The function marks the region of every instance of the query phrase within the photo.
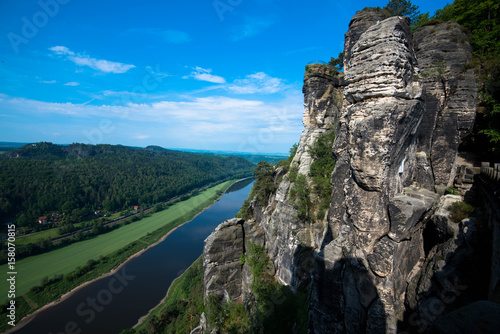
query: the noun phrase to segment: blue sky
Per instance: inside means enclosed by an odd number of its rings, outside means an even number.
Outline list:
[[[179,148],[240,151],[258,153],[286,152],[299,138],[302,130],[303,98],[301,90],[305,64],[316,59],[327,61],[343,50],[343,39],[350,20],[356,11],[368,6],[384,6],[388,1],[341,1],[319,0],[302,1],[228,0],[141,1],[47,0],[34,1],[0,0],[0,141],[34,142],[47,141],[62,144],[77,142],[96,144],[105,143],[137,146],[158,145],[169,148]],[[444,7],[448,1],[415,1],[421,11],[433,14],[435,10]]]

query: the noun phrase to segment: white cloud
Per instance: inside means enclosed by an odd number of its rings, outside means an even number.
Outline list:
[[[53,84],[56,83],[56,80],[42,80],[38,82],[49,84]]]
[[[57,119],[67,122],[68,127],[59,126],[54,132],[64,131],[60,137],[68,141],[89,140],[82,134],[84,129],[91,130],[104,118],[114,130],[106,135],[106,140],[114,140],[118,143],[124,143],[128,140],[147,140],[158,144],[171,142],[172,147],[200,147],[204,145],[248,152],[266,152],[277,151],[273,147],[282,146],[279,150],[287,151],[290,145],[297,140],[303,128],[301,122],[303,111],[301,91],[292,92],[287,91],[291,94],[276,102],[266,102],[261,100],[233,98],[222,96],[201,97],[179,101],[167,100],[151,103],[129,103],[121,105],[58,103],[33,100],[22,98],[15,98],[0,94],[0,109],[7,115],[15,115],[28,121],[38,115],[58,115]],[[139,130],[148,127],[148,133]]]
[[[145,135],[140,134],[133,136],[133,138],[141,140],[149,139],[150,137],[150,135]]]
[[[48,49],[59,55],[71,55],[71,56],[75,55],[75,53],[71,51],[66,47],[62,46],[55,46]]]
[[[206,69],[199,67],[195,67],[193,72],[188,76],[183,77],[185,78],[189,78],[189,77],[193,78],[197,80],[210,82],[215,83],[222,84],[226,83],[226,81],[223,77],[211,74],[212,70],[210,69]]]
[[[63,85],[67,86],[76,86],[81,85],[77,82],[68,82]]]
[[[278,78],[272,77],[263,72],[259,72],[254,74],[248,75],[243,79],[237,79],[231,84],[226,87],[231,91],[238,94],[254,94],[256,93],[271,94],[283,91],[287,88],[287,86],[282,79]]]
[[[64,56],[69,60],[80,66],[87,66],[96,70],[106,73],[124,73],[131,69],[135,67],[135,65],[127,64],[100,59],[93,58],[88,56],[73,52],[64,46],[55,46],[48,49],[57,55]]]

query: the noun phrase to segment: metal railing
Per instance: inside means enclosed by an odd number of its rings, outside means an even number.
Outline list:
[[[481,175],[485,176],[490,179],[496,182],[500,182],[500,163],[495,163],[491,164],[488,162],[482,162],[481,165]]]
[[[307,66],[308,65],[319,64],[328,65],[328,63],[324,61],[320,60],[315,60],[308,62]]]

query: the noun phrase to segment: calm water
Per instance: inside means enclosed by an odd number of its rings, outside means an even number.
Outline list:
[[[151,248],[138,257],[131,260],[114,275],[99,280],[79,290],[66,300],[40,313],[28,324],[15,332],[30,334],[36,333],[69,334],[108,334],[117,333],[135,325],[140,317],[144,315],[152,308],[158,304],[165,295],[172,281],[186,269],[202,254],[204,239],[223,221],[234,217],[249,194],[252,184],[252,179],[233,185],[221,199],[190,222],[180,227],[161,243]]]

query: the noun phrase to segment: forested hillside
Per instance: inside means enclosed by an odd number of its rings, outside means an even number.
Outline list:
[[[0,221],[4,222],[16,219],[18,227],[38,224],[38,217],[55,213],[66,220],[81,220],[96,210],[114,211],[136,206],[150,205],[185,193],[213,182],[225,179],[251,175],[254,165],[246,159],[235,157],[226,157],[188,153],[163,149],[159,147],[133,148],[123,146],[74,144],[65,146],[43,142],[27,145],[4,154],[0,158]]]

